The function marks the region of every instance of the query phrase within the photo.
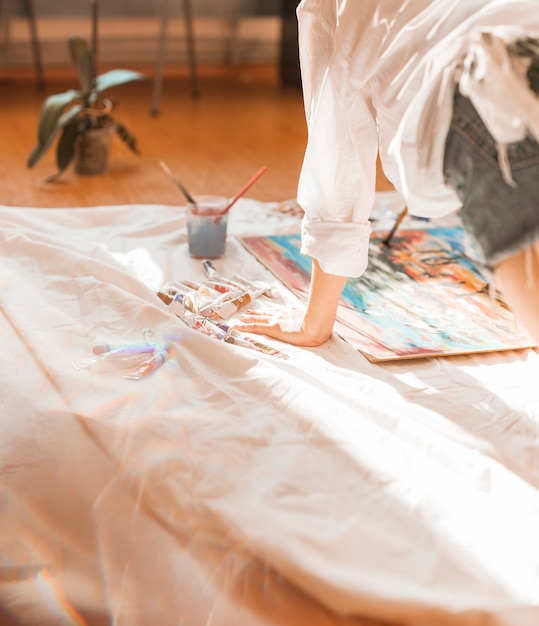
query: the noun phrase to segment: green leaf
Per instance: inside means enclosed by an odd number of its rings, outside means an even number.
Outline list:
[[[87,98],[93,89],[93,77],[94,71],[92,55],[85,40],[79,36],[75,35],[70,37],[68,42],[71,58],[76,69],[81,89]]]
[[[52,116],[48,119],[46,131],[42,137],[38,132],[38,142],[32,151],[28,159],[27,166],[31,168],[42,158],[49,148],[60,129],[65,125],[78,116],[83,109],[83,105],[75,105],[63,114],[60,108],[60,116]]]
[[[57,165],[59,170],[58,175],[64,171],[69,165],[73,159],[75,153],[75,149],[77,138],[88,126],[88,120],[84,117],[76,117],[64,126],[58,142],[56,157]]]
[[[49,140],[49,135],[53,132],[57,125],[58,121],[62,115],[65,108],[70,104],[81,98],[83,94],[78,90],[69,90],[65,92],[49,96],[44,102],[42,106],[38,127],[38,143],[43,144]]]
[[[115,125],[117,134],[120,138],[135,154],[140,155],[140,153],[136,144],[136,139],[126,127],[116,122]]]
[[[138,80],[147,80],[147,77],[143,74],[135,71],[123,69],[117,69],[115,70],[111,70],[102,74],[96,78],[96,90],[100,93],[110,88]]]

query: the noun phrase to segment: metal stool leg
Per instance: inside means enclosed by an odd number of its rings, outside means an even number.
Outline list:
[[[36,73],[36,81],[39,89],[44,89],[45,84],[41,54],[38,38],[34,6],[33,0],[24,0],[24,6],[26,15],[28,19],[31,37],[32,52],[34,61],[34,65]]]
[[[158,49],[156,60],[152,98],[151,113],[154,117],[159,114],[161,96],[163,84],[163,76],[165,49],[167,35],[170,0],[163,0],[162,5],[161,24]],[[197,68],[195,52],[191,5],[190,0],[183,0],[184,15],[186,27],[188,58],[190,68],[191,84],[191,91],[193,98],[199,95]]]
[[[185,23],[186,29],[188,56],[190,68],[191,84],[192,97],[198,97],[200,94],[198,80],[195,46],[191,5],[191,0],[183,0]]]
[[[152,97],[151,114],[154,116],[158,115],[163,82],[163,73],[165,46],[168,23],[168,19],[170,0],[163,0],[162,5],[161,25],[159,39],[158,50],[156,60]]]
[[[9,37],[9,27],[7,18],[4,12],[4,5],[3,0],[0,0],[0,13],[1,37],[1,45],[2,49],[7,44]]]

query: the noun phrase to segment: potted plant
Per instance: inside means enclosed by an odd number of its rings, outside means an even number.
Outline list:
[[[68,41],[69,50],[78,75],[80,88],[48,96],[42,106],[38,126],[38,140],[28,159],[27,165],[30,169],[41,159],[51,146],[57,136],[56,159],[58,173],[46,180],[53,181],[75,160],[75,172],[84,175],[97,175],[107,172],[111,137],[115,133],[134,153],[138,154],[136,139],[125,126],[114,120],[111,113],[115,106],[114,100],[102,94],[108,89],[137,80],[145,80],[146,76],[136,71],[121,69],[111,70],[96,76],[97,36],[97,0],[89,0],[94,7],[93,16],[93,47],[91,51],[85,40],[78,36],[71,36]]]

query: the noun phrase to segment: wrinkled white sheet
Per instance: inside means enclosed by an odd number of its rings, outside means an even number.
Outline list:
[[[468,624],[526,626],[539,624],[539,357],[533,350],[486,355],[373,364],[336,336],[320,349],[301,349],[282,345],[287,361],[222,343],[186,328],[154,294],[166,280],[203,278],[201,264],[187,257],[184,210],[170,206],[120,206],[76,209],[0,208],[0,430],[0,603],[6,614],[31,624],[105,624],[96,618],[109,612],[115,625],[245,626],[302,624],[360,624],[360,617],[421,626]],[[161,338],[172,336],[170,360],[150,376],[139,381],[126,380],[116,373],[74,369],[72,362],[88,356],[93,342],[135,343],[148,326]],[[214,264],[223,272],[274,280],[232,236],[289,232],[299,228],[299,218],[274,211],[275,205],[242,199],[232,211],[226,257]],[[296,302],[283,288],[273,305]]]

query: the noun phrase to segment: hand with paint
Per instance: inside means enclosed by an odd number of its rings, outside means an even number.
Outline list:
[[[342,290],[346,281],[346,277],[327,274],[320,267],[317,261],[313,259],[312,275],[308,302],[305,311],[296,309],[288,310],[274,310],[262,311],[254,310],[240,316],[241,323],[234,326],[239,331],[263,335],[298,346],[313,347],[320,345],[330,338],[336,317],[337,308]]]
[[[299,309],[275,309],[271,310],[250,310],[245,314],[240,315],[241,322],[234,324],[234,329],[238,331],[264,335],[276,339],[292,344],[304,346],[318,345],[310,341],[304,330],[304,311]]]

